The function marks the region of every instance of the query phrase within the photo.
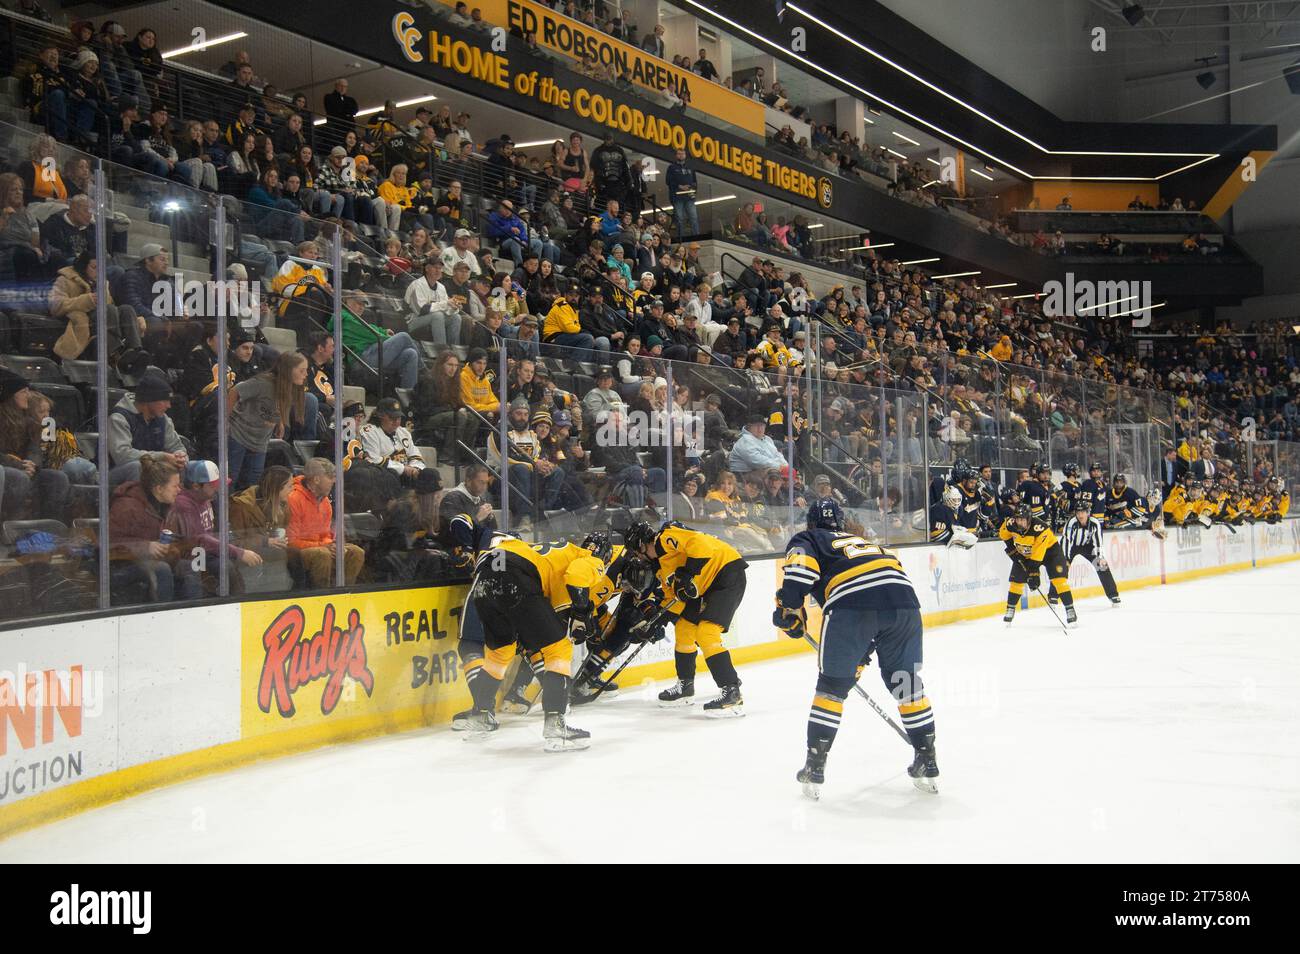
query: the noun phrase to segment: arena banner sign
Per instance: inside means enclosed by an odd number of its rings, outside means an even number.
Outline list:
[[[243,738],[336,722],[343,736],[372,732],[375,718],[391,718],[408,726],[431,723],[468,704],[457,648],[464,587],[431,587],[423,589],[384,591],[243,604],[242,608],[241,724]]]
[[[610,69],[615,77],[627,75],[634,84],[660,95],[671,91],[679,95],[686,92],[693,107],[759,135],[765,133],[765,110],[763,104],[673,65],[669,60],[656,56],[531,0],[477,0],[471,5],[481,10],[484,21],[519,35],[533,34],[540,46],[576,60],[586,60],[589,56]],[[446,5],[453,8],[456,0],[441,0]]]
[[[833,204],[833,188],[829,177],[813,174],[759,152],[736,140],[683,121],[679,113],[657,109],[646,101],[579,78],[573,83],[537,69],[535,60],[514,63],[512,55],[492,51],[489,39],[480,42],[459,38],[439,29],[419,30],[411,13],[402,11],[393,17],[394,35],[407,59],[470,79],[477,84],[532,102],[531,113],[542,107],[555,116],[575,117],[604,130],[613,130],[623,142],[628,136],[642,144],[667,150],[684,149],[691,158],[761,185],[792,194],[826,209]]]

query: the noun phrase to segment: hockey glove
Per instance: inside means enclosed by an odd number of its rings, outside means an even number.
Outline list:
[[[599,634],[599,630],[595,614],[586,608],[579,609],[575,608],[571,613],[569,625],[569,637],[577,645],[583,643]]]
[[[678,598],[684,601],[688,601],[696,599],[699,595],[694,579],[690,576],[679,572],[673,576],[672,583],[674,591]]]
[[[773,625],[782,630],[791,638],[796,639],[803,638],[806,634],[806,611],[801,607],[794,609],[778,604],[772,615]]]
[[[1041,582],[1039,568],[1036,566],[1028,569],[1028,578],[1026,582],[1027,588],[1031,591],[1038,591]]]

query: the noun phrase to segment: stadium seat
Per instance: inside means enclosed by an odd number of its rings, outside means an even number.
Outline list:
[[[268,327],[262,327],[262,332],[270,346],[282,353],[298,350],[298,334],[291,329]]]
[[[73,430],[80,428],[86,419],[85,404],[81,390],[69,384],[36,382],[32,387],[37,391],[47,396],[53,403],[52,413],[55,419],[61,426]]]
[[[59,365],[49,358],[41,356],[23,355],[0,355],[0,364],[9,370],[24,377],[33,384],[38,383],[66,384],[68,380],[60,370]]]

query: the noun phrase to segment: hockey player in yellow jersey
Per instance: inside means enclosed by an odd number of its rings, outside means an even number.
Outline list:
[[[1067,580],[1068,564],[1055,533],[1035,517],[1028,505],[1022,504],[1015,514],[1007,520],[999,531],[999,538],[1003,540],[1012,563],[1004,621],[1009,625],[1013,620],[1017,606],[1027,583],[1031,590],[1037,590],[1040,582],[1040,567],[1046,568],[1053,589],[1065,608],[1067,624],[1076,624],[1077,618],[1072,594]]]
[[[1187,477],[1183,482],[1175,485],[1162,505],[1166,523],[1175,526],[1198,524],[1208,527],[1219,509],[1218,505],[1205,497],[1202,483]]]
[[[580,544],[529,544],[507,537],[479,558],[470,594],[484,630],[485,651],[474,672],[465,667],[474,705],[465,720],[465,728],[474,739],[499,728],[494,715],[495,696],[518,645],[530,653],[540,653],[543,661],[541,677],[545,751],[555,752],[589,747],[591,734],[566,724],[574,639],[581,642],[594,632],[596,610],[590,594],[607,579],[606,570],[612,549],[607,533],[592,532]]]
[[[659,694],[660,705],[667,707],[693,705],[697,648],[722,694],[704,705],[704,714],[716,717],[744,715],[739,676],[722,640],[745,593],[747,564],[733,547],[708,534],[690,530],[671,520],[657,532],[643,521],[630,526],[624,536],[626,547],[652,561],[664,592],[664,605],[674,619],[676,684]]]

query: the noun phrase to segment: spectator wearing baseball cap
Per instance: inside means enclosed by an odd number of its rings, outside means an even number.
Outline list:
[[[201,547],[208,558],[206,571],[195,571],[192,559],[182,559],[176,563],[178,582],[189,596],[198,597],[203,589],[214,594],[221,548],[212,503],[220,490],[220,474],[216,464],[206,459],[187,462],[182,475],[183,485],[164,523],[164,528],[173,532],[175,542],[182,554],[192,555],[194,548]],[[261,565],[263,559],[256,551],[227,544],[226,557],[251,567]],[[189,578],[195,579],[199,585],[190,585],[180,582]],[[239,577],[232,575],[230,580],[237,583]]]
[[[399,401],[395,398],[385,398],[378,403],[369,423],[362,428],[360,436],[362,448],[367,461],[392,473],[399,478],[403,486],[413,487],[418,476],[425,470],[426,464],[416,446],[409,431],[403,424],[405,414]]]

